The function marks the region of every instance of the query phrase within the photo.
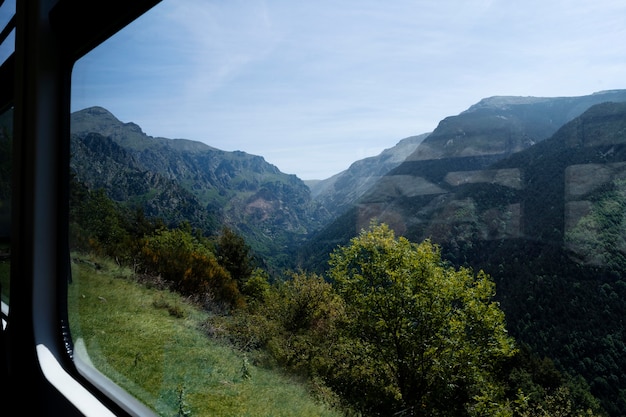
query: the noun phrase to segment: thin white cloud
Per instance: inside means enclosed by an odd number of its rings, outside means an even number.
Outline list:
[[[568,96],[589,94],[599,90],[621,88],[626,67],[626,4],[621,1],[590,2],[585,0],[512,2],[505,0],[411,0],[388,2],[373,0],[304,3],[281,0],[239,0],[224,2],[201,0],[164,0],[155,9],[78,63],[75,74],[74,110],[89,105],[103,105],[124,121],[135,121],[150,135],[201,140],[224,150],[241,150],[262,155],[282,170],[307,178],[326,178],[347,167],[357,158],[366,157],[354,150],[386,149],[408,136],[433,130],[442,118],[456,114],[483,98],[494,95]],[[330,147],[327,153],[316,153],[320,143]]]

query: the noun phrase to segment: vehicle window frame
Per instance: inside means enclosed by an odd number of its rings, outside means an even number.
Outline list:
[[[77,0],[16,0],[16,13],[10,24],[15,26],[15,50],[0,67],[0,111],[13,110],[12,176],[10,302],[1,309],[6,326],[2,333],[4,353],[8,359],[5,378],[9,382],[5,394],[11,401],[2,408],[14,408],[24,414],[45,415],[154,415],[151,411],[101,374],[74,358],[67,320],[67,285],[70,273],[68,235],[69,155],[69,128],[72,67],[78,59],[157,4],[160,0],[89,2]],[[18,402],[24,392],[29,392],[37,401]]]

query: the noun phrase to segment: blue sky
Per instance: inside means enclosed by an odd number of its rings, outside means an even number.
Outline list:
[[[626,88],[626,5],[625,1],[493,0],[353,0],[308,2],[288,0],[165,0],[147,14],[79,61],[74,68],[72,110],[97,105],[105,107],[123,122],[136,122],[148,135],[197,140],[227,151],[239,150],[263,156],[282,171],[307,179],[323,179],[348,168],[353,161],[377,154],[406,137],[432,131],[442,118],[457,114],[483,98],[496,95],[542,96],[579,96],[602,90]]]

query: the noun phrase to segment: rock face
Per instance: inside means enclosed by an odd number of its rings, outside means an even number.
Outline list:
[[[578,116],[592,106],[604,102],[626,102],[626,90],[613,90],[577,97],[487,97],[458,115],[445,118],[432,133],[404,139],[396,146],[374,157],[355,162],[349,169],[330,178],[310,185],[313,198],[335,218],[350,211],[358,210],[360,214],[355,217],[361,219],[350,227],[342,226],[345,231],[358,232],[363,222],[368,223],[367,213],[383,213],[394,218],[410,218],[399,230],[412,230],[424,221],[415,218],[428,211],[428,207],[408,216],[400,215],[394,207],[402,200],[419,198],[426,199],[430,196],[442,196],[459,187],[495,182],[506,189],[520,187],[521,173],[518,169],[486,171],[490,165],[541,142],[555,133],[562,125]],[[340,218],[341,223],[347,222],[346,218]],[[323,230],[317,237],[325,235]],[[328,241],[336,242],[335,238]]]
[[[397,226],[402,233],[408,233],[416,239],[431,237],[445,241],[452,238],[446,234],[455,234],[454,240],[467,234],[495,238],[521,235],[523,230],[510,227],[522,227],[522,221],[510,220],[520,209],[518,204],[512,201],[483,213],[475,212],[475,205],[452,203],[458,207],[453,213],[441,207],[456,199],[457,193],[473,189],[491,194],[496,186],[503,197],[517,195],[524,186],[524,170],[519,167],[500,169],[489,168],[498,162],[542,142],[555,133],[561,126],[593,105],[607,100],[626,101],[626,92],[619,90],[572,98],[497,97],[485,99],[459,115],[443,119],[435,131],[428,136],[407,159],[378,182],[359,200],[358,210],[362,213],[369,211],[368,206],[375,205],[380,207],[372,213],[379,213],[381,222],[390,215],[397,224],[399,219],[405,219]],[[615,133],[593,131],[587,121],[582,129],[580,118],[565,129],[579,129],[578,133],[568,135],[569,140],[583,146],[597,146],[616,142]],[[602,119],[611,118],[611,111],[601,106],[587,112],[584,120],[595,117]],[[472,214],[463,221],[465,226],[441,219],[436,214],[445,212],[450,219],[461,219],[460,212]],[[471,223],[474,229],[470,232],[466,225]],[[466,222],[470,218],[478,221]]]
[[[446,118],[441,121],[433,133],[429,135],[408,160],[421,160],[500,155],[498,156],[503,157],[527,148],[551,136],[563,125],[581,114],[593,105],[605,102],[626,102],[626,90],[613,90],[580,97],[559,97],[555,98],[533,97],[493,97],[484,99],[459,115]]]
[[[347,172],[325,184],[325,189],[318,191],[315,198],[329,206],[341,205],[342,209],[336,212],[337,220],[321,231],[302,250],[301,262],[312,268],[326,261],[318,259],[313,261],[316,253],[323,257],[338,244],[344,244],[374,218],[392,225],[397,231],[416,241],[429,237],[441,242],[450,241],[453,246],[461,248],[477,236],[493,240],[506,237],[521,237],[538,228],[523,217],[527,209],[519,201],[519,195],[527,190],[528,170],[517,165],[497,165],[499,161],[504,161],[542,144],[560,128],[595,105],[606,102],[626,102],[626,90],[614,90],[578,97],[496,97],[486,98],[458,115],[445,118],[432,133],[426,135],[404,161],[374,181],[369,189],[360,191],[358,199],[351,202],[347,196],[354,196],[356,187],[349,180],[344,187],[342,180],[366,176],[356,169],[359,165],[355,163],[353,172]],[[612,138],[582,133],[588,143],[610,142]]]
[[[111,198],[133,207],[141,207],[148,216],[161,217],[171,224],[187,221],[207,233],[213,233],[223,225],[227,225],[240,232],[259,253],[268,257],[283,253],[285,245],[295,244],[327,219],[312,201],[309,188],[296,176],[283,173],[260,156],[239,152],[226,152],[198,142],[180,139],[155,138],[148,136],[134,123],[122,123],[104,108],[94,107],[72,114],[71,167],[76,179],[92,189],[104,188]]]
[[[626,178],[621,154],[626,143],[626,120],[623,103],[604,103],[592,107],[586,112],[563,126],[552,137],[522,151],[515,151],[524,142],[501,140],[498,146],[481,146],[485,137],[504,130],[488,124],[485,133],[474,131],[458,141],[465,143],[466,147],[449,145],[450,120],[442,131],[435,130],[406,161],[383,178],[362,197],[357,207],[359,223],[369,222],[371,216],[384,222],[393,223],[399,232],[417,241],[428,238],[457,247],[469,244],[476,239],[498,239],[528,236],[553,241],[563,241],[563,223],[569,228],[578,223],[573,216],[583,216],[588,203],[582,203],[584,197],[622,178]],[[516,123],[516,138],[530,137]],[[558,220],[558,224],[545,228],[545,218]],[[514,146],[501,145],[506,142]]]

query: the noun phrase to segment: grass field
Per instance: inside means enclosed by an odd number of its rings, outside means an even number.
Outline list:
[[[340,416],[341,414],[316,400],[305,383],[276,369],[269,369],[249,363],[245,354],[208,337],[201,329],[209,315],[176,294],[137,283],[129,270],[101,260],[74,257],[72,264],[72,281],[69,286],[68,303],[72,336],[78,355],[87,355],[96,368],[126,390],[163,416],[273,416]]]

